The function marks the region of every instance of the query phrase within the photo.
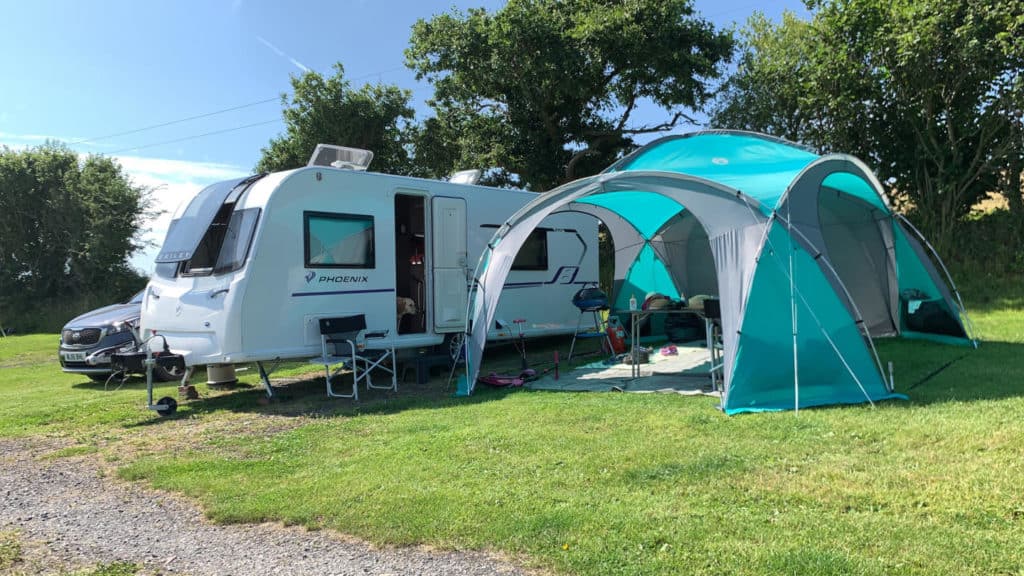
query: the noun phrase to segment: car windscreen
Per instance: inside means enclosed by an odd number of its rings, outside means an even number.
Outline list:
[[[249,178],[241,178],[213,184],[204,189],[192,199],[185,211],[171,222],[164,242],[155,262],[160,263],[179,262],[191,259],[196,249],[221,206],[234,188]]]

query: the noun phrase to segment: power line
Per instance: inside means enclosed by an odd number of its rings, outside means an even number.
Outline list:
[[[160,123],[135,129],[75,141],[68,144],[70,146],[86,143],[91,143],[111,138],[133,134],[213,116],[272,102],[281,100],[280,94],[273,97],[234,106],[205,113]],[[388,69],[351,78],[346,80],[352,82],[403,69],[406,66],[397,66]]]
[[[130,147],[109,152],[105,152],[104,154],[110,155],[158,146],[176,143],[200,138],[215,135],[232,132],[253,127],[279,122],[281,118],[277,118],[269,120],[210,132],[166,141]]]
[[[274,96],[276,97],[239,105],[211,112],[170,121],[131,130],[71,142],[69,146],[97,141],[141,132],[208,117],[246,108],[279,100],[281,96]]]

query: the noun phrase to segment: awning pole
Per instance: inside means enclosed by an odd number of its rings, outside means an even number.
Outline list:
[[[794,382],[794,413],[798,415],[799,409],[799,388],[798,355],[798,336],[797,309],[795,295],[794,262],[794,258],[795,244],[793,238],[793,230],[790,215],[790,203],[786,202],[787,214],[786,220],[787,222],[789,245],[789,279],[790,289],[791,311],[793,354]]]

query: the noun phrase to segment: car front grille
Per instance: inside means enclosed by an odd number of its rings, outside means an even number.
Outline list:
[[[65,345],[74,346],[83,346],[96,344],[102,338],[102,329],[98,328],[85,328],[76,330],[64,330],[62,333],[62,340]]]

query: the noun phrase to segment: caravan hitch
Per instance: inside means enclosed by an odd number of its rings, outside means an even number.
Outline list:
[[[172,354],[164,339],[164,351],[155,353],[148,346],[149,340],[160,335],[155,335],[138,346],[146,350],[124,353],[111,354],[111,368],[115,371],[120,371],[126,374],[133,373],[144,373],[146,377],[147,393],[147,409],[152,410],[162,417],[170,416],[177,411],[177,401],[171,397],[162,397],[154,404],[153,377],[153,366],[159,366],[176,373],[180,371],[187,374],[184,356],[177,354]]]

